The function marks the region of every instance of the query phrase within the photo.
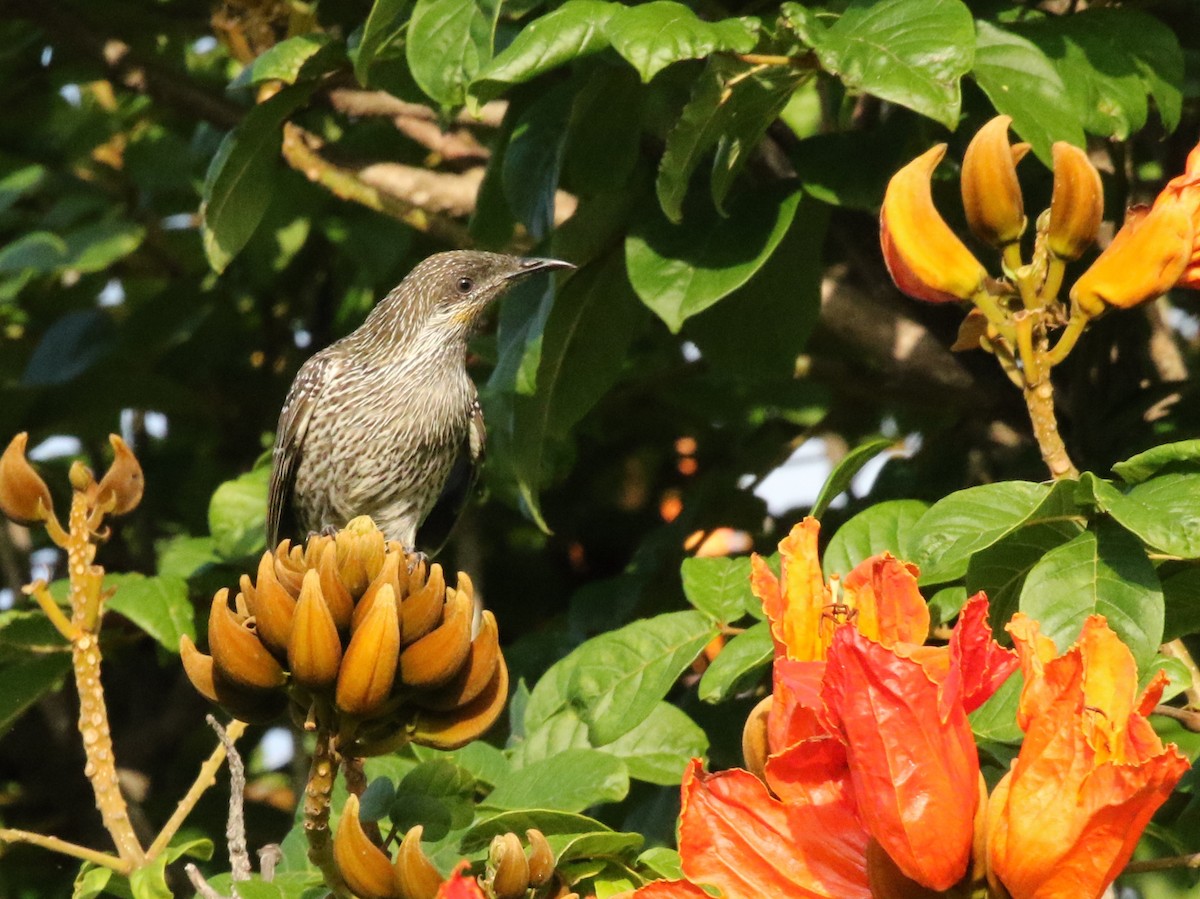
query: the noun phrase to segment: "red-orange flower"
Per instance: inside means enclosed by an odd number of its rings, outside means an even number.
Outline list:
[[[464,860],[459,863],[446,881],[442,883],[437,892],[436,899],[487,899],[487,896],[479,886],[475,878],[466,873],[470,863]]]
[[[1129,859],[1146,824],[1190,766],[1174,745],[1164,747],[1146,717],[1161,697],[1166,678],[1161,673],[1139,698],[1137,694],[1137,667],[1131,654],[1101,616],[1088,617],[1078,642],[1060,657],[1033,620],[1019,612],[1009,625],[1025,676],[1018,721],[1027,733],[1017,759],[995,789],[988,806],[989,876],[1003,884],[1013,899],[1087,899],[1101,896]]]
[[[1156,200],[1154,206],[1171,204],[1183,209],[1190,215],[1192,227],[1193,240],[1185,269],[1177,285],[1200,290],[1200,143],[1190,153],[1187,159],[1184,172],[1169,182]]]
[[[781,577],[776,579],[761,559],[753,560],[752,586],[764,604],[776,642],[773,701],[768,729],[765,783],[744,770],[704,774],[695,760],[684,779],[679,848],[688,882],[716,885],[729,897],[775,895],[853,898],[871,896],[869,850],[873,840],[899,871],[896,876],[933,889],[945,890],[965,877],[970,862],[979,792],[978,758],[966,717],[1017,666],[1016,656],[993,643],[986,621],[987,599],[978,595],[965,606],[948,647],[923,647],[929,624],[928,610],[916,587],[916,569],[885,554],[866,560],[844,580],[825,584],[817,556],[817,522],[808,518],[781,543]],[[683,882],[637,893],[639,899],[697,896]]]

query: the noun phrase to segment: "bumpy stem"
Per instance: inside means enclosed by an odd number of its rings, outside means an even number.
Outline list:
[[[1040,383],[1026,386],[1022,391],[1030,418],[1034,435],[1041,451],[1042,457],[1052,476],[1056,480],[1067,478],[1078,478],[1079,473],[1070,458],[1060,435],[1054,407],[1052,385],[1050,379],[1044,379]]]
[[[334,744],[335,736],[331,730],[323,726],[318,729],[304,800],[304,827],[309,847],[309,859],[321,871],[327,886],[337,899],[353,899],[335,864],[329,824],[331,795],[340,761]]]

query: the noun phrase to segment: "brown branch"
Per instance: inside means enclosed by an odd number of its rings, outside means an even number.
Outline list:
[[[1186,855],[1129,862],[1123,870],[1122,874],[1134,874],[1180,868],[1200,868],[1200,852]]]
[[[27,20],[42,28],[51,43],[89,57],[102,64],[114,80],[133,90],[147,94],[159,102],[178,111],[201,118],[223,129],[232,128],[240,122],[244,112],[242,108],[191,80],[185,73],[142,58],[131,49],[128,43],[110,33],[104,25],[78,18],[61,4],[42,0],[5,0],[0,6],[0,10]]]
[[[1200,711],[1180,708],[1163,704],[1154,707],[1152,714],[1160,715],[1177,721],[1187,730],[1194,732],[1200,732]],[[1171,644],[1165,644],[1164,649]]]
[[[367,91],[344,88],[337,88],[329,92],[329,100],[334,109],[351,116],[373,116],[409,119],[430,122],[439,122],[439,117],[433,109],[424,105],[405,102],[384,91]],[[492,101],[480,108],[477,116],[463,109],[454,118],[454,122],[461,125],[499,128],[507,109],[507,101]]]
[[[107,868],[127,876],[133,869],[132,864],[118,857],[63,840],[57,837],[16,829],[0,828],[0,843],[24,843],[37,846]]]

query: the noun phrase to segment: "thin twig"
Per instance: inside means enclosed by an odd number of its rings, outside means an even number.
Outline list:
[[[203,763],[197,776],[188,791],[178,804],[176,809],[147,851],[147,860],[153,859],[165,849],[201,797],[215,782],[215,775],[224,762],[226,755],[225,745],[218,745],[207,760]],[[244,732],[247,725],[243,722],[234,720],[226,729],[226,735],[230,741],[236,741]]]
[[[1129,862],[1123,870],[1122,874],[1134,874],[1179,868],[1200,868],[1200,852],[1186,855]]]
[[[231,779],[229,809],[226,834],[231,867],[231,877],[234,882],[250,880],[251,866],[246,841],[244,814],[245,770],[243,762],[231,738],[213,715],[209,714],[205,719],[217,734],[226,752]]]
[[[1200,712],[1161,704],[1155,707],[1152,714],[1160,715],[1177,721],[1187,730],[1194,732],[1200,732]]]
[[[197,867],[191,863],[185,864],[185,873],[195,889],[197,895],[202,897],[202,899],[231,899],[231,897],[227,897],[216,890],[207,882]]]
[[[133,867],[131,863],[118,857],[63,840],[57,837],[16,829],[0,828],[0,843],[24,843],[40,847],[102,866],[124,875],[128,875]]]

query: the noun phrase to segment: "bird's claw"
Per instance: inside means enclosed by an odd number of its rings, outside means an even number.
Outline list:
[[[414,570],[419,566],[423,565],[428,569],[429,558],[424,552],[417,550],[412,550],[407,552],[408,558],[408,573],[411,575]]]

